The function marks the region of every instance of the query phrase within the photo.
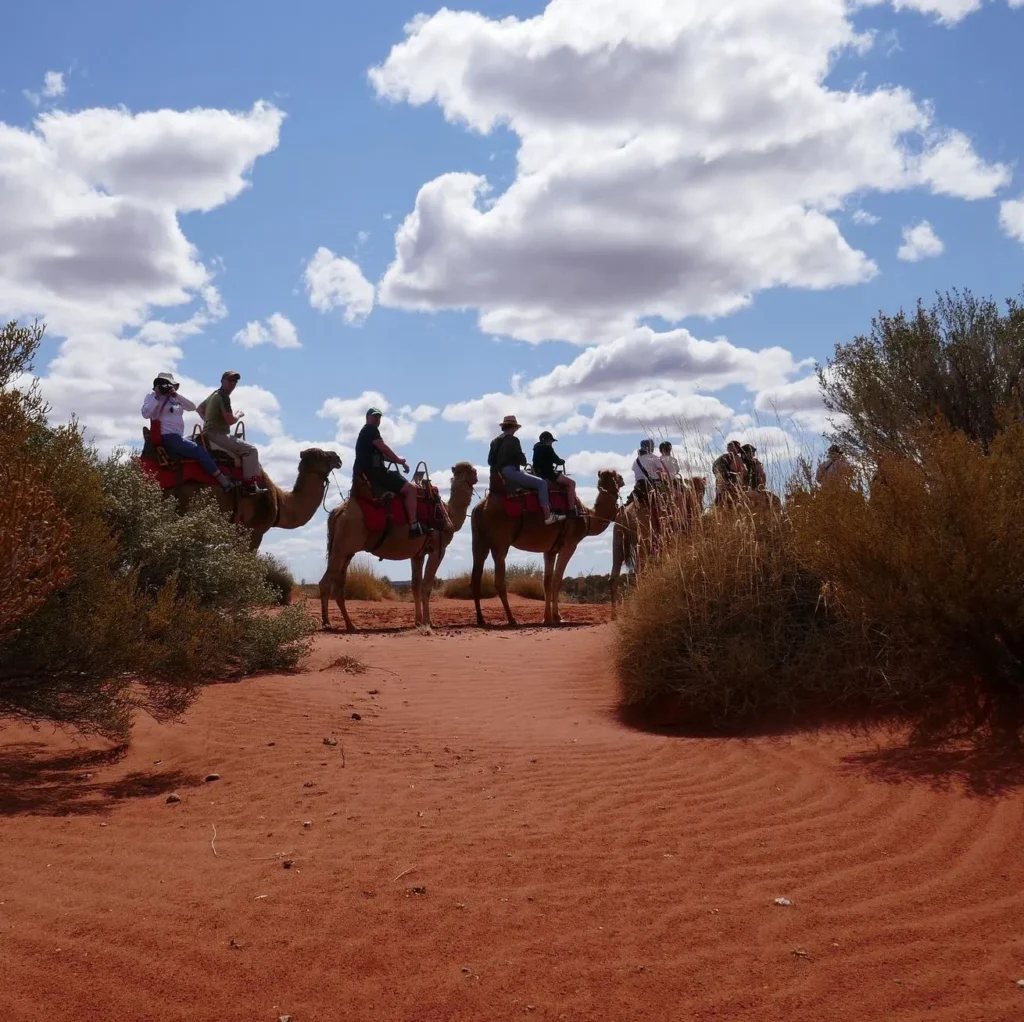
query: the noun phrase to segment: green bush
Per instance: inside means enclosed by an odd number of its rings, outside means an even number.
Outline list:
[[[36,390],[17,392],[11,383],[29,370],[41,331],[24,331],[15,324],[0,332],[0,452],[6,465],[18,457],[34,466],[33,484],[51,495],[53,509],[67,527],[61,563],[62,579],[0,639],[0,717],[44,720],[121,740],[128,734],[134,712],[142,708],[162,720],[180,714],[194,698],[203,682],[246,672],[293,667],[304,652],[313,626],[300,609],[287,609],[274,619],[265,611],[278,597],[267,583],[265,564],[250,550],[245,535],[229,525],[210,500],[197,500],[186,515],[178,517],[172,503],[122,455],[101,461],[84,440],[77,423],[50,427]],[[7,574],[0,578],[0,593],[7,591]]]

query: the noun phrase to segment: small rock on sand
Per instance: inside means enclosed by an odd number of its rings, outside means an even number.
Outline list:
[[[305,829],[311,829],[313,825],[312,821],[306,821],[302,824]]]
[[[311,788],[315,786],[313,781],[306,781],[303,786],[307,788]]]
[[[350,718],[356,721],[360,721],[362,716],[358,713],[353,712]]]
[[[793,907],[793,902],[789,899],[785,897],[779,897],[774,899],[774,903],[776,906],[787,907]]]
[[[333,747],[338,745],[338,739],[331,737],[325,737],[323,740],[323,745]]]
[[[179,795],[175,793],[171,793],[166,797],[166,802],[170,804],[180,803],[181,799]]]
[[[290,869],[295,865],[295,860],[291,859],[285,859],[282,863],[283,869]]]
[[[203,779],[207,782],[212,782],[217,781],[221,779],[219,773],[210,773]]]

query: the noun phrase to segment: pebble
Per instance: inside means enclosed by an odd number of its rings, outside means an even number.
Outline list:
[[[282,863],[283,869],[290,869],[294,866],[295,862],[293,859],[285,859]]]
[[[1020,979],[1016,981],[1016,985],[1020,988],[1024,989],[1024,979]]]
[[[291,1022],[291,1015],[283,1015],[279,1017],[279,1022]]]
[[[166,801],[169,804],[181,803],[181,799],[179,795],[175,793],[172,793],[167,796]]]
[[[306,781],[303,786],[307,788],[311,788],[315,786],[313,781]]]
[[[774,899],[774,904],[778,906],[785,907],[793,907],[793,902],[789,899],[785,897],[779,897]]]
[[[212,773],[207,775],[204,779],[207,782],[212,782],[217,781],[221,779],[219,773]]]
[[[333,747],[338,745],[338,739],[331,737],[325,737],[323,740],[323,745]]]
[[[362,719],[360,714],[355,712],[351,715],[351,719],[358,721]]]
[[[311,829],[313,825],[312,821],[306,821],[302,824],[305,829]]]

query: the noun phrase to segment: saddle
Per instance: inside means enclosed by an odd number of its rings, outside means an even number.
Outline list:
[[[507,514],[512,518],[518,518],[526,514],[542,514],[538,495],[535,490],[519,487],[509,488],[500,472],[491,470],[489,484],[489,491],[501,497]],[[566,488],[549,481],[548,486],[552,512],[564,514],[578,511],[578,507],[570,507]]]
[[[393,525],[408,525],[404,501],[399,495],[387,490],[375,495],[371,481],[364,473],[354,476],[350,497],[359,502],[367,528],[371,532],[382,531],[388,533]],[[437,530],[453,531],[445,505],[441,500],[438,488],[426,480],[418,484],[417,505],[417,521]]]
[[[194,482],[206,485],[216,485],[215,481],[195,459],[183,458],[163,447],[159,423],[155,423],[152,428],[142,427],[143,447],[139,465],[165,489],[175,488],[185,482]],[[207,449],[223,473],[231,479],[241,480],[241,471],[230,454],[210,448],[203,442],[203,446]],[[198,443],[197,434],[195,430],[192,437]]]

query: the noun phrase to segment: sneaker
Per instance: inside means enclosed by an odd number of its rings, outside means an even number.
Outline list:
[[[547,525],[551,525],[565,520],[566,516],[561,514],[552,513],[545,519],[544,524]]]
[[[242,484],[242,490],[247,495],[259,495],[268,491],[256,481],[251,481]]]
[[[422,522],[416,522],[409,527],[409,538],[418,538],[426,536],[430,534],[432,530]]]

